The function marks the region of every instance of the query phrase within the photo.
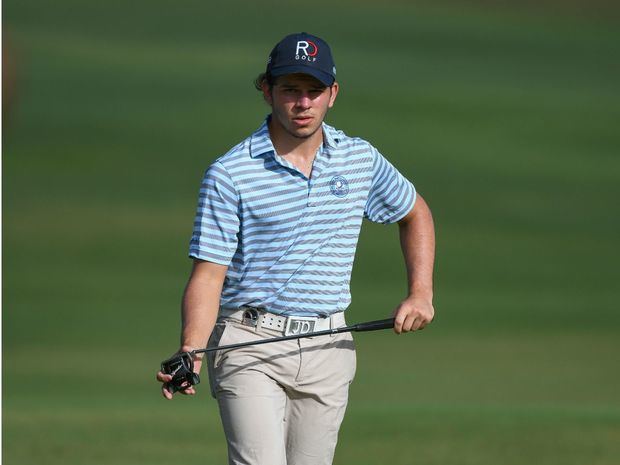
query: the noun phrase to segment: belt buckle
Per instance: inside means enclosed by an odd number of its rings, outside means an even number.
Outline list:
[[[294,335],[301,335],[313,332],[316,324],[317,319],[313,317],[288,317],[286,323],[284,334],[285,336]]]

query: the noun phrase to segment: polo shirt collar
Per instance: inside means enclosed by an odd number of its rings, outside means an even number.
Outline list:
[[[322,125],[324,137],[324,143],[328,148],[333,149],[337,148],[340,141],[340,136],[339,131],[323,122]]]
[[[272,142],[270,138],[268,127],[268,123],[272,115],[268,115],[262,124],[252,135],[250,141],[250,156],[254,158],[267,153],[276,153]],[[329,149],[336,149],[340,140],[339,131],[323,122],[322,124],[322,128],[324,136],[323,141],[325,146]]]
[[[250,139],[250,157],[255,158],[266,153],[275,153],[275,149],[269,135],[268,124],[271,116],[267,116],[267,117],[262,124],[252,135]]]

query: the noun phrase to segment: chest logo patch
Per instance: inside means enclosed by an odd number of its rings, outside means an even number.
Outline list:
[[[330,188],[331,192],[334,196],[342,198],[346,196],[349,192],[349,184],[347,180],[342,176],[337,175],[333,177],[330,182]]]

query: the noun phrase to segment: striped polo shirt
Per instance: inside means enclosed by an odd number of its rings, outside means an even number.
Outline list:
[[[380,223],[394,223],[403,218],[412,208],[416,197],[415,188],[371,144],[359,138],[350,137],[323,122],[323,143],[317,152],[309,179],[276,152],[269,135],[267,118],[261,127],[249,137],[214,162],[206,171],[201,185],[189,255],[194,258],[228,266],[220,302],[221,308],[236,309],[244,306],[261,307],[276,314],[302,316],[325,316],[346,309],[351,301],[350,280],[356,247],[363,218]]]

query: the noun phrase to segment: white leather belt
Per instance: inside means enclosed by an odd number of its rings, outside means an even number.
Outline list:
[[[284,335],[305,334],[318,331],[328,330],[346,325],[344,312],[339,312],[326,317],[283,316],[271,313],[260,308],[249,308],[248,307],[237,310],[220,309],[219,316],[236,320],[247,326],[256,327],[257,330],[261,329],[271,329],[279,331]]]

